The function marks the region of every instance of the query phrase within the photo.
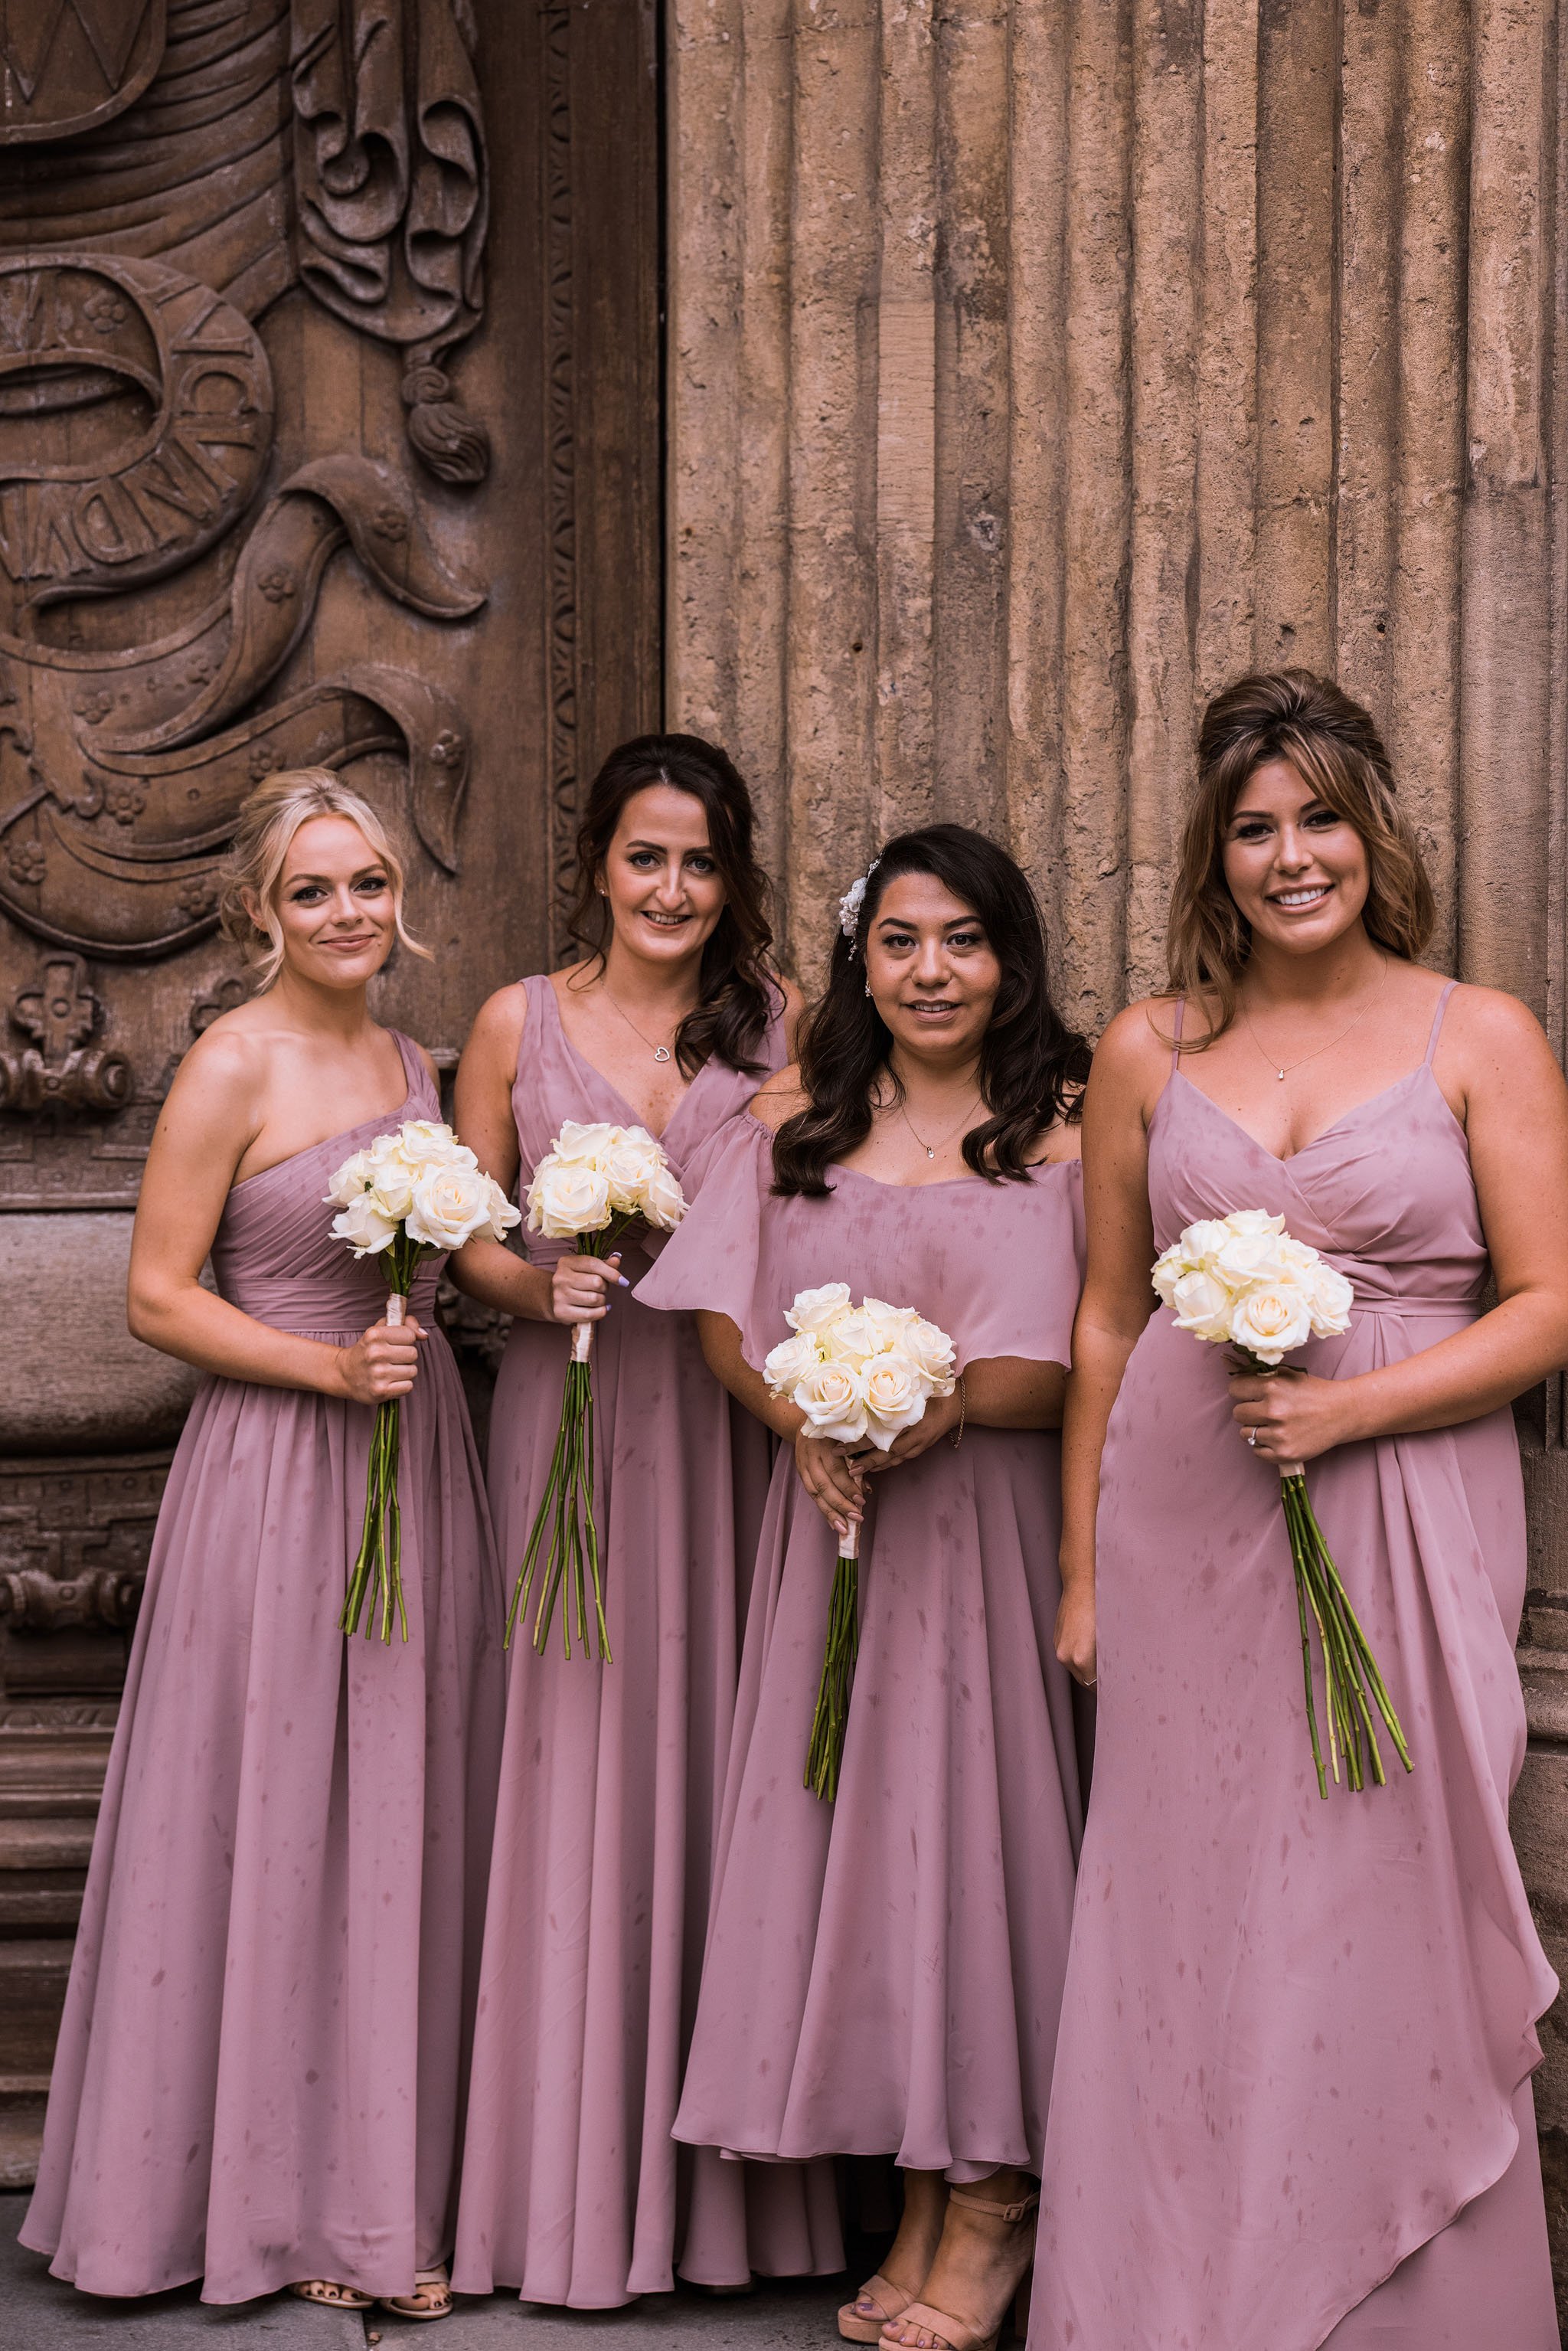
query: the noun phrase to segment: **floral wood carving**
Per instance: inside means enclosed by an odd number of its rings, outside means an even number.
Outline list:
[[[47,961],[34,981],[16,991],[10,1008],[10,1022],[30,1042],[19,1050],[0,1050],[0,1109],[28,1112],[86,1113],[121,1110],[131,1098],[131,1066],[122,1052],[92,1040],[103,1009],[89,983],[81,957],[68,954]]]

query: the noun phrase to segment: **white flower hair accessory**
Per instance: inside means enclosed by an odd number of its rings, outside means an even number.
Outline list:
[[[880,862],[880,858],[873,858],[865,873],[857,879],[841,899],[839,905],[839,921],[841,933],[853,946],[857,939],[860,914],[870,879]]]

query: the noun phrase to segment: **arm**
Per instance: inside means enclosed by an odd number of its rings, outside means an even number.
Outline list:
[[[1143,1007],[1134,1006],[1113,1022],[1095,1055],[1084,1101],[1082,1135],[1087,1261],[1084,1286],[1074,1324],[1071,1370],[1067,1379],[1062,1424],[1063,1531],[1061,1557],[1063,1596],[1057,1620],[1056,1653],[1079,1680],[1092,1686],[1095,1677],[1095,1534],[1101,1461],[1108,1422],[1131,1354],[1155,1303],[1149,1279],[1155,1253],[1147,1186],[1146,1112],[1163,1080],[1164,1053]]]
[[[944,1436],[957,1434],[961,1427],[982,1426],[1011,1430],[1046,1430],[1061,1426],[1067,1372],[1061,1364],[1024,1358],[998,1357],[977,1359],[967,1365],[952,1395],[930,1397],[920,1420],[903,1432],[885,1453],[869,1447],[853,1457],[866,1473],[880,1473],[920,1457]]]
[[[128,1324],[135,1338],[207,1372],[225,1377],[371,1403],[409,1392],[417,1371],[417,1345],[425,1334],[412,1319],[394,1332],[382,1321],[350,1349],[273,1329],[203,1288],[200,1280],[236,1168],[258,1130],[255,1106],[263,1096],[265,1053],[257,1040],[217,1026],[193,1046],[177,1072],[157,1123],[141,1185],[132,1239],[127,1303]]]
[[[527,1012],[526,990],[517,983],[494,994],[481,1008],[459,1063],[455,1082],[455,1131],[475,1153],[480,1165],[511,1198],[521,1169],[511,1098]],[[620,1272],[620,1252],[605,1259],[574,1255],[561,1258],[549,1270],[537,1267],[503,1244],[484,1238],[471,1241],[449,1259],[447,1271],[458,1289],[495,1309],[529,1320],[572,1324],[601,1319],[609,1311],[608,1290],[625,1280]]]
[[[857,1522],[863,1517],[863,1499],[854,1458],[841,1446],[812,1437],[805,1415],[793,1404],[775,1396],[743,1355],[739,1328],[728,1316],[699,1309],[696,1318],[700,1343],[710,1370],[733,1396],[794,1451],[797,1470],[810,1498],[839,1536],[845,1534],[852,1520]]]
[[[1274,1383],[1238,1378],[1231,1383],[1238,1423],[1258,1429],[1257,1453],[1270,1458],[1311,1460],[1336,1445],[1450,1426],[1493,1413],[1568,1361],[1568,1092],[1542,1029],[1523,1005],[1493,990],[1465,989],[1455,999],[1448,1019],[1481,1220],[1499,1293],[1499,1304],[1467,1329],[1405,1359],[1342,1381],[1292,1373]]]

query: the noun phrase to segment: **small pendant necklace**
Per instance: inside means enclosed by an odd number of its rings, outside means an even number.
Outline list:
[[[1242,1015],[1249,1034],[1262,1057],[1273,1070],[1277,1080],[1281,1082],[1292,1071],[1343,1041],[1381,998],[1386,978],[1387,960],[1385,956],[1378,985],[1368,1000],[1338,1035],[1298,1060],[1282,1066],[1276,1063],[1259,1038],[1249,1012],[1242,1006]]]
[[[911,1135],[925,1151],[929,1161],[934,1161],[938,1149],[945,1147],[956,1134],[967,1130],[971,1111],[982,1106],[980,1095],[977,1092],[967,1106],[959,1123],[934,1145],[926,1142],[913,1126],[902,1092],[897,1096],[897,1107]]]
[[[651,1051],[655,1061],[659,1063],[668,1063],[672,1059],[671,1050],[667,1045],[654,1044],[628,1015],[606,987],[602,993],[625,1024]]]

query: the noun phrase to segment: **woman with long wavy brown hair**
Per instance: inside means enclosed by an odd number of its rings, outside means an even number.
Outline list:
[[[607,1260],[529,1235],[528,1257],[475,1245],[454,1262],[459,1286],[514,1318],[496,1391],[489,1437],[489,1489],[507,1588],[515,1582],[553,1458],[571,1325],[592,1322],[599,1541],[612,1662],[563,1651],[559,1635],[538,1654],[520,1618],[510,1649],[507,1728],[487,1916],[455,2279],[465,2292],[509,2286],[531,2302],[604,2308],[688,2281],[736,2288],[757,2270],[832,2269],[839,2247],[831,2179],[779,2171],[758,2180],[714,2152],[678,2152],[670,2137],[695,1992],[746,1591],[769,1471],[766,1436],[737,1413],[704,1363],[693,1318],[654,1314],[632,1297],[628,1282],[649,1265],[646,1237],[637,1228]],[[580,960],[503,988],[482,1008],[457,1075],[457,1125],[497,1180],[522,1187],[566,1120],[645,1127],[687,1186],[708,1138],[787,1058],[793,1004],[770,963],[767,881],[756,860],[748,789],[724,751],[693,736],[640,737],[612,752],[592,785],[578,845]]]
[[[1557,2338],[1530,2085],[1538,2019],[1554,1994],[1507,1831],[1525,1726],[1512,1654],[1526,1579],[1522,1488],[1510,1402],[1568,1357],[1568,1095],[1537,1021],[1510,996],[1447,980],[1417,960],[1433,925],[1432,894],[1370,716],[1329,680],[1291,670],[1242,678],[1208,706],[1170,920],[1171,993],[1122,1013],[1098,1048],[1083,1114],[1088,1263],[1066,1405],[1061,1656],[1099,1692],[1096,1754],[1043,2171],[1030,2351],[1554,2351]],[[1152,1261],[1190,1222],[1261,1208],[1350,1280],[1349,1330],[1312,1341],[1283,1376],[1246,1377],[1153,1307]],[[1320,1800],[1302,1690],[1303,1637],[1278,1480],[1287,1462],[1310,1463],[1314,1509],[1409,1739],[1415,1769]]]

